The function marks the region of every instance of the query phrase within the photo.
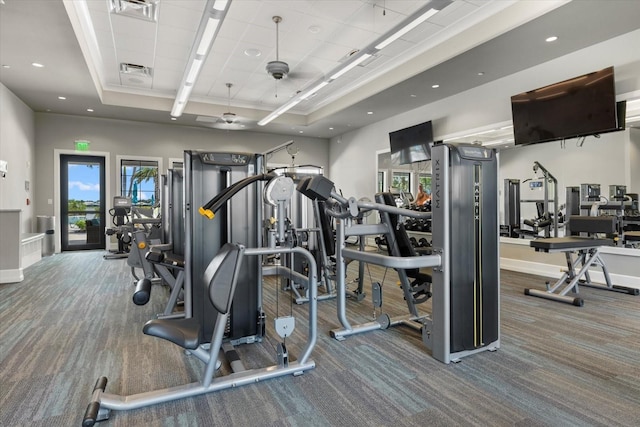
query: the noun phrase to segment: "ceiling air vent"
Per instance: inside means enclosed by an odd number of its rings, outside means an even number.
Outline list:
[[[152,82],[152,68],[140,65],[127,63],[120,63],[120,80],[122,85],[129,86],[151,88]]]
[[[158,0],[110,0],[111,8],[111,12],[117,14],[141,19],[153,22],[157,22]]]
[[[140,65],[127,63],[120,63],[120,72],[126,74],[136,75],[142,77],[152,77],[152,68]]]

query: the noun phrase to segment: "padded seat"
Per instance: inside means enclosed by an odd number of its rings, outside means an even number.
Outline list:
[[[143,333],[147,335],[153,336],[167,340],[179,346],[189,350],[195,350],[200,345],[199,338],[199,321],[195,318],[187,318],[185,319],[155,319],[146,323],[143,328]]]
[[[613,239],[603,239],[586,237],[572,236],[567,237],[547,238],[534,240],[530,242],[530,246],[534,248],[537,251],[542,251],[546,252],[555,251],[577,250],[583,248],[594,248],[602,246],[608,246],[613,245]]]
[[[421,255],[431,255],[431,248],[416,248],[412,245],[405,228],[404,224],[398,221],[398,215],[393,214],[389,214],[389,217],[400,256],[405,257],[411,257]],[[409,283],[415,304],[424,303],[432,297],[431,287],[432,277],[429,273],[424,273],[417,269],[408,269],[404,270],[408,278],[414,279]],[[395,206],[395,199],[392,193],[380,193],[375,196],[377,202],[386,204],[390,206]],[[396,256],[393,252],[391,246],[387,244],[387,251],[390,256]]]
[[[226,243],[211,261],[205,271],[203,280],[208,284],[210,300],[213,306],[218,312],[218,316],[226,316],[230,310],[237,281],[238,272],[244,250],[244,245]],[[194,350],[199,347],[200,323],[195,317],[179,319],[155,319],[147,322],[143,328],[145,334],[168,340],[179,346],[189,350]],[[216,328],[222,327],[216,321]]]

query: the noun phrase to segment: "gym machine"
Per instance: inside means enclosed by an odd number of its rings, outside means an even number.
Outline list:
[[[158,314],[157,318],[184,317],[184,310],[178,310],[179,303],[183,302],[184,276],[184,247],[183,243],[184,229],[184,222],[182,218],[182,169],[174,170],[170,169],[163,177],[162,198],[162,216],[161,216],[163,236],[162,242],[156,238],[153,242],[149,239],[145,230],[135,230],[132,234],[132,245],[128,261],[137,282],[133,296],[133,302],[137,305],[146,305],[150,299],[153,284],[165,284],[170,290],[168,301],[162,313]],[[137,278],[134,268],[141,268],[143,272],[143,278]]]
[[[321,300],[335,298],[335,293],[332,280],[327,277],[320,266],[325,265],[323,258],[323,239],[319,234],[321,229],[313,224],[319,224],[316,218],[316,210],[312,202],[297,191],[292,196],[285,204],[278,204],[270,196],[272,192],[265,189],[265,212],[264,217],[269,219],[265,221],[266,239],[272,239],[277,233],[277,228],[281,225],[275,219],[282,211],[284,214],[285,226],[283,239],[289,247],[300,246],[310,251],[315,257],[319,269],[318,274],[319,278],[318,282],[324,287],[324,293],[317,298]],[[295,185],[302,179],[323,174],[323,169],[314,165],[273,168],[269,174],[291,178]],[[308,287],[294,279],[283,277],[282,282],[282,289],[290,291],[296,303],[300,304],[308,302]],[[281,259],[273,259],[272,262],[281,264],[297,272],[302,273],[309,268],[304,258],[296,257],[292,254]],[[276,185],[278,180],[272,179],[268,185]]]
[[[457,145],[437,144],[432,147],[432,213],[419,212],[379,203],[347,199],[336,193],[332,182],[323,177],[316,177],[300,182],[298,190],[312,199],[326,201],[331,205],[325,212],[336,219],[337,315],[342,327],[330,331],[336,340],[342,340],[351,335],[403,324],[421,331],[424,344],[430,349],[433,357],[444,363],[456,362],[463,357],[487,350],[493,351],[500,347],[499,302],[498,199],[496,190],[497,186],[498,164],[495,150],[473,145]],[[360,325],[351,325],[346,316],[345,258],[397,269],[409,311],[409,316],[395,319],[383,314],[374,321]],[[389,220],[384,220],[379,224],[357,224],[354,220],[365,210],[376,210],[384,214],[400,215],[420,219],[432,219],[433,246],[431,255],[401,257],[395,230]],[[411,285],[406,276],[406,270],[432,267],[432,316],[417,314]],[[394,246],[392,256],[346,248],[345,241],[350,236],[380,235],[384,235],[389,245]],[[374,300],[380,299],[374,287]]]
[[[558,190],[557,179],[541,164],[537,161],[534,161],[533,170],[536,175],[540,170],[543,176],[541,179],[534,180],[528,179],[521,183],[529,182],[530,191],[543,191],[543,195],[542,199],[538,198],[532,199],[522,199],[520,203],[536,203],[537,217],[533,220],[525,220],[524,223],[534,228],[533,232],[537,236],[539,228],[544,230],[544,237],[550,237],[551,233],[549,228],[553,228],[553,237],[558,237],[558,228],[560,209],[558,202]],[[553,186],[553,198],[550,199],[550,191],[549,186]],[[521,234],[532,234],[532,232],[526,233],[522,229]],[[550,205],[554,207],[550,211]]]
[[[520,237],[518,231],[521,227],[520,194],[520,179],[504,179],[504,224],[501,228],[500,233],[502,236],[516,238]]]
[[[115,196],[113,199],[113,208],[108,211],[112,218],[113,227],[108,228],[105,232],[107,236],[115,235],[118,243],[118,249],[115,251],[111,251],[103,256],[104,259],[119,259],[128,257],[129,247],[131,243],[130,228],[130,217],[132,205],[131,198],[127,197]]]
[[[171,341],[207,365],[199,382],[128,396],[122,396],[106,393],[107,377],[99,378],[94,388],[92,399],[85,412],[83,427],[93,426],[96,421],[107,420],[112,410],[129,410],[254,383],[267,379],[288,375],[298,376],[316,366],[310,356],[317,340],[317,267],[313,256],[307,249],[279,245],[284,241],[284,209],[279,209],[277,233],[268,247],[248,248],[238,243],[224,243],[203,270],[202,281],[206,289],[202,296],[207,298],[215,315],[211,336],[203,332],[202,318],[194,316],[181,319],[158,319],[147,322],[142,330],[145,334]],[[246,272],[249,259],[256,259],[259,269],[263,256],[295,254],[305,258],[309,266],[306,277],[284,266],[266,266],[260,270],[260,276],[285,274],[306,282],[309,292],[307,340],[296,361],[291,361],[284,341],[276,346],[276,365],[260,368],[246,369],[230,345],[234,340],[233,333],[247,333],[233,321],[246,312],[235,310],[237,299],[242,304],[246,303],[240,281]],[[197,234],[206,234],[205,229],[221,221],[225,227],[221,230],[229,237],[235,230],[235,237],[244,237],[233,228],[248,228],[237,223],[238,217],[231,210],[234,199],[244,203],[260,193],[254,187],[262,187],[262,181],[272,180],[264,191],[269,193],[268,197],[282,207],[290,200],[294,188],[293,181],[287,177],[276,177],[265,174],[251,175],[251,165],[260,167],[260,155],[185,152],[187,169],[186,190],[186,212],[197,211],[204,218],[212,219]],[[189,201],[204,179],[215,179],[217,174],[233,174],[237,176],[249,175],[225,187],[206,203],[193,205]],[[274,320],[276,333],[284,340],[293,333],[295,326],[293,315],[280,317],[278,312]],[[227,356],[231,373],[214,377],[215,372],[222,364],[218,358],[221,348]],[[195,242],[187,233],[186,246],[188,250]],[[249,289],[262,286],[262,282],[247,284]],[[191,217],[187,222],[187,229],[193,226]],[[232,215],[234,224],[229,223]],[[256,237],[259,230],[254,228]]]
[[[638,194],[628,193],[625,185],[609,185],[609,191],[608,198],[601,194],[601,188],[600,184],[580,184],[580,214],[588,216],[598,216],[607,215],[616,217],[616,229],[614,239],[616,244],[631,247],[637,245],[640,240],[640,214],[638,208]]]
[[[260,154],[198,151],[184,151],[184,168],[185,272],[184,307],[186,318],[194,317],[201,326],[201,341],[210,341],[213,331],[213,324],[218,313],[207,296],[208,291],[207,284],[202,279],[209,262],[225,242],[237,242],[249,248],[262,247],[262,182],[248,187],[224,204],[216,215],[216,221],[211,222],[199,212],[198,207],[204,206],[211,196],[221,194],[233,184],[260,173],[264,167],[264,156]],[[245,261],[238,280],[237,293],[229,317],[229,329],[226,337],[234,344],[249,343],[261,340],[264,333],[264,315],[262,309],[261,285],[262,281],[261,260],[256,257],[249,257]]]

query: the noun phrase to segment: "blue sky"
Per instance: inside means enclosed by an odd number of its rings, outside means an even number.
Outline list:
[[[68,173],[68,197],[69,199],[89,201],[98,201],[100,193],[100,168],[96,166],[92,167],[82,164],[69,164]]]
[[[96,164],[90,165],[75,163],[70,163],[68,170],[68,198],[71,200],[98,201],[100,193],[100,169]],[[151,180],[137,184],[138,190],[138,200],[149,199],[153,196],[154,182]],[[129,175],[132,172],[128,171]]]

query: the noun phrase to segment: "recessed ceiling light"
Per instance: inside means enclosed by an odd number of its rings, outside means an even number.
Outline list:
[[[544,40],[547,42],[553,42],[557,40],[559,38],[556,36],[551,36],[547,38]]]
[[[478,72],[477,74],[478,76],[482,76],[486,73],[482,72]]]
[[[435,85],[430,86],[435,89],[435,88],[439,88],[441,86],[438,84],[433,84]]]
[[[414,94],[411,94],[410,97],[415,98],[418,96]]]
[[[58,99],[61,100],[66,100],[67,98],[63,96],[58,96]]]
[[[315,34],[319,33],[321,31],[321,27],[314,25],[313,25],[309,27],[308,30],[310,33]]]
[[[176,121],[178,119],[175,117],[171,117],[172,122],[173,121]]]
[[[251,57],[257,57],[261,56],[261,51],[258,49],[252,48],[248,48],[250,49],[246,49],[244,52],[245,55]]]
[[[10,65],[3,64],[2,67],[2,68],[9,69],[10,67]]]
[[[43,66],[45,65],[35,62],[34,62],[33,61],[32,66],[39,68],[45,67]]]
[[[374,113],[372,111],[368,111],[367,113],[368,115],[372,115]]]
[[[304,133],[301,129],[299,132],[300,134]]]
[[[88,109],[85,111],[90,112],[94,112],[94,110],[90,108],[86,108]]]
[[[329,130],[334,130],[334,128],[333,127],[329,127]]]

